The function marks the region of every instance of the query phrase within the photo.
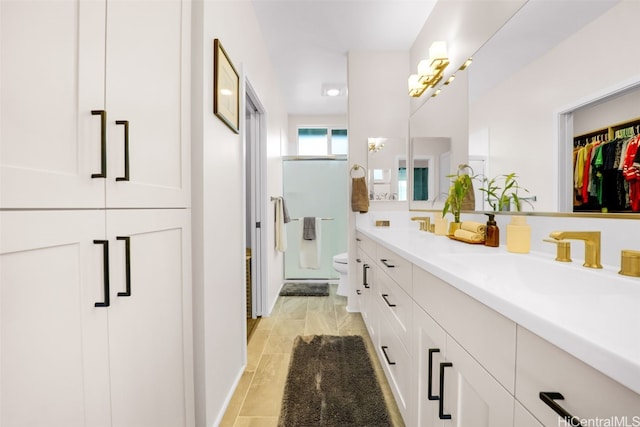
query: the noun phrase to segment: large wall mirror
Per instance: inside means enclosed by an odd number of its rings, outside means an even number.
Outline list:
[[[574,138],[590,132],[631,122],[640,118],[639,102],[632,102],[628,108],[615,101],[629,96],[640,84],[640,56],[628,56],[625,52],[633,51],[634,46],[625,28],[633,27],[634,16],[640,14],[640,2],[619,0],[554,2],[530,0],[509,19],[505,25],[478,49],[469,68],[435,98],[427,99],[410,118],[410,140],[420,137],[451,136],[451,170],[458,164],[468,162],[471,156],[485,158],[485,174],[489,177],[516,172],[521,185],[537,198],[530,206],[525,204],[525,210],[540,213],[573,213],[574,181],[573,157]],[[444,126],[443,119],[435,116],[434,105],[449,103],[447,116],[455,115],[456,119],[448,129],[429,130],[427,126]],[[607,51],[607,57],[626,58],[613,66],[593,59],[595,50]],[[453,89],[466,82],[466,96],[458,96]],[[431,207],[410,203],[411,210]],[[461,128],[466,132],[464,137],[459,134]],[[431,108],[430,114],[421,111]]]
[[[382,201],[386,202],[403,201],[408,201],[408,184],[407,143],[406,138],[394,137],[370,137],[367,142],[368,144],[368,179],[369,197],[371,201]]]
[[[433,204],[444,195],[446,195],[449,185],[449,179],[451,160],[451,139],[447,137],[417,137],[411,139],[410,147],[411,171],[409,183],[411,189],[410,193],[411,201],[415,203],[424,202],[430,202]]]

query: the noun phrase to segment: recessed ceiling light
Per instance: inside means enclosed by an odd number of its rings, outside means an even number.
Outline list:
[[[322,96],[336,97],[343,96],[347,95],[347,90],[345,85],[341,84],[322,84]]]

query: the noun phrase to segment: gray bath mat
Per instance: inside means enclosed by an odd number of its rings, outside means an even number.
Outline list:
[[[283,286],[280,292],[279,296],[329,296],[329,283],[321,283],[293,282],[286,282]]]
[[[289,368],[278,427],[345,427],[349,426],[388,427],[392,425],[385,401],[362,336],[316,336],[296,337]]]

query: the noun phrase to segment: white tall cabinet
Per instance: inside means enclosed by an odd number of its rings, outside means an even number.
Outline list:
[[[0,426],[172,427],[194,425],[192,317],[190,263],[189,98],[190,2],[177,0],[150,1],[90,0],[41,1],[2,0],[0,8]]]

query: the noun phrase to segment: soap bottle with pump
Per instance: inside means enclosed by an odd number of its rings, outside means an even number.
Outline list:
[[[511,222],[507,226],[507,234],[506,238],[507,244],[507,251],[514,253],[522,253],[524,254],[529,253],[530,249],[531,233],[531,227],[526,222],[526,217],[521,215],[515,215],[511,217]]]
[[[486,214],[489,218],[486,225],[485,246],[494,247],[499,247],[499,229],[495,220],[495,215],[490,213]]]

